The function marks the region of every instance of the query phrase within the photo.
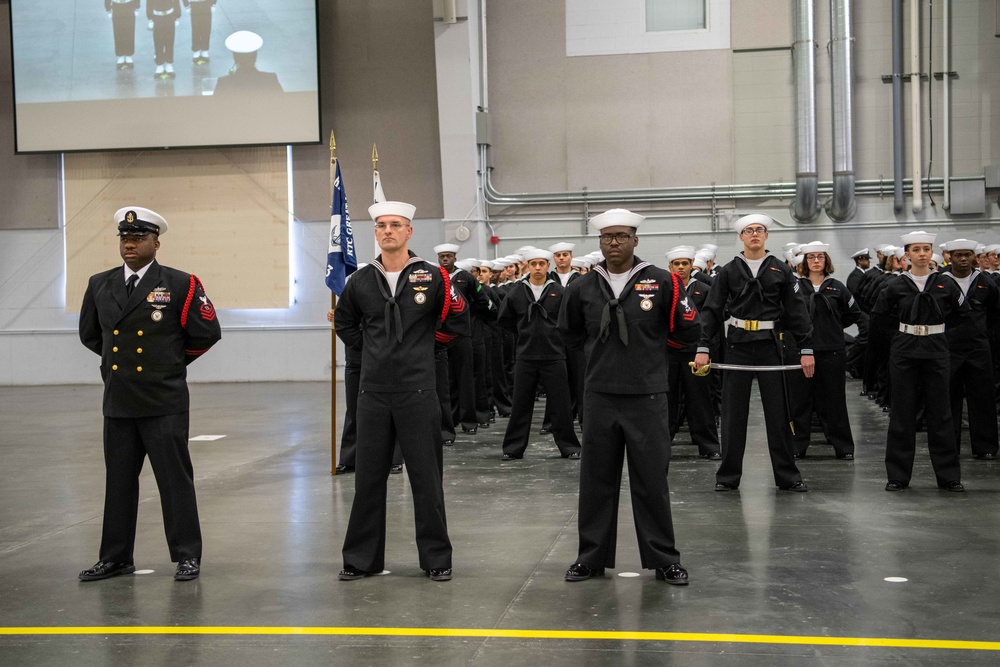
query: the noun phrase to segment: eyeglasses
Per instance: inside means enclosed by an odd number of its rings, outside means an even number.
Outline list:
[[[766,229],[762,227],[749,227],[743,229],[742,234],[749,236],[762,236],[767,233]]]
[[[388,224],[380,222],[376,222],[374,226],[377,231],[385,231],[387,228],[393,231],[400,231],[409,226],[408,224],[397,222],[393,222]]]
[[[632,238],[632,234],[622,232],[621,233],[611,234],[601,234],[599,238],[601,244],[610,245],[614,240],[618,245],[624,244]]]
[[[824,260],[825,262],[826,257],[825,253],[810,253],[805,256],[806,261],[811,261]]]

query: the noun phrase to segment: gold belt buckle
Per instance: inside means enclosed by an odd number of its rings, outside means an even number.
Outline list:
[[[928,325],[915,325],[915,332],[917,335],[924,336],[929,335]]]
[[[745,330],[750,331],[759,331],[759,321],[755,320],[745,320]]]

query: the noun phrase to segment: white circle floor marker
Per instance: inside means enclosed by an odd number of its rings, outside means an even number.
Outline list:
[[[133,574],[140,575],[145,575],[154,573],[155,571],[151,569],[145,569],[141,570],[136,570]]]
[[[908,579],[904,577],[884,577],[884,581],[891,583],[903,583],[908,582]]]
[[[627,578],[633,578],[638,577],[641,575],[639,573],[633,572],[621,572],[617,574],[619,575],[617,576]]]

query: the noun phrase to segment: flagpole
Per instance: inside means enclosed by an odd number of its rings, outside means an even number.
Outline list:
[[[331,386],[331,426],[330,430],[331,438],[331,475],[336,476],[337,458],[337,338],[335,332],[335,323],[331,323],[331,353],[332,357]],[[331,129],[330,138],[330,184],[331,198],[333,197],[335,185],[336,160],[336,147],[334,134]],[[335,309],[337,305],[337,294],[331,290],[331,309]]]

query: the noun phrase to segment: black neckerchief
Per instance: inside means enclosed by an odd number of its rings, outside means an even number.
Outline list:
[[[396,342],[402,343],[403,333],[401,314],[396,299],[401,293],[404,286],[405,288],[404,274],[411,265],[424,261],[409,250],[410,258],[401,270],[395,288],[395,294],[389,294],[387,272],[381,262],[381,255],[371,263],[381,274],[382,280],[375,279],[382,297],[387,300],[384,308],[385,326],[388,338],[391,334],[395,322]]]
[[[632,268],[628,273],[628,277],[620,297],[616,298],[611,287],[610,278],[605,261],[593,268],[604,280],[598,281],[607,300],[602,312],[600,330],[600,342],[606,342],[610,334],[611,311],[614,310],[616,314],[619,337],[624,346],[628,346],[628,335],[624,310],[620,303],[629,295],[628,286],[640,270],[651,265],[634,257],[634,263]]]

